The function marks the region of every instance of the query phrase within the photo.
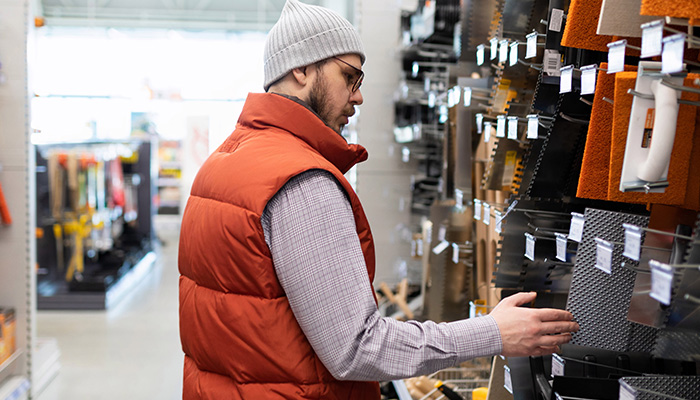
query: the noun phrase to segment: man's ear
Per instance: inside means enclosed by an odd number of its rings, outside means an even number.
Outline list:
[[[311,78],[308,73],[310,72],[310,68],[309,67],[306,66],[302,67],[296,68],[291,71],[293,77],[297,83],[298,84],[303,87],[307,85]]]

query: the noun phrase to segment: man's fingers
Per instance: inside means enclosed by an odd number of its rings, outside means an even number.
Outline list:
[[[505,298],[500,302],[507,304],[511,306],[520,306],[526,304],[535,300],[537,293],[535,292],[520,292]]]
[[[573,332],[577,332],[579,329],[579,325],[574,322],[570,322],[559,321],[555,322],[547,322],[543,323],[542,334],[556,334]]]
[[[539,319],[544,322],[549,321],[573,321],[573,315],[569,312],[564,310],[556,309],[542,308],[544,309],[535,309],[536,312]]]

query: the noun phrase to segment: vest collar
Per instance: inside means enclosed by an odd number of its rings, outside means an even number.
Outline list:
[[[344,174],[354,165],[367,159],[368,155],[366,148],[356,144],[348,144],[344,138],[326,125],[316,114],[302,103],[288,97],[272,93],[249,93],[239,119],[237,123],[256,129],[278,128],[288,132],[304,141],[340,170]]]

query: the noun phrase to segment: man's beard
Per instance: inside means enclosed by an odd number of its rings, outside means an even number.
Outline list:
[[[330,122],[329,120],[332,116],[328,102],[326,101],[328,89],[327,84],[321,75],[323,75],[319,67],[319,72],[315,78],[313,87],[309,95],[309,107],[318,114],[318,115],[325,124],[338,133],[341,134],[344,125],[340,125],[337,130]]]

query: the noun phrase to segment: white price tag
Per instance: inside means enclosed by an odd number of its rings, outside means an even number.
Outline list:
[[[461,208],[459,209],[463,208],[464,205],[463,200],[463,191],[459,189],[455,189],[455,199],[456,207]]]
[[[581,94],[583,95],[594,94],[596,85],[597,73],[597,66],[594,64],[581,67]]]
[[[577,213],[571,213],[572,216],[569,234],[568,233],[568,238],[576,242],[580,243],[582,239],[583,230],[585,221],[584,215]]]
[[[449,248],[450,243],[444,240],[443,240],[439,243],[432,249],[433,253],[437,255],[441,254],[448,246]]]
[[[533,261],[535,261],[535,242],[536,240],[534,236],[529,233],[525,232],[527,233],[524,233],[526,241],[525,252],[525,256],[529,259]]]
[[[452,102],[453,106],[455,106],[460,103],[462,88],[459,86],[454,86],[452,89]],[[470,92],[470,98],[471,96],[471,88],[469,88]],[[471,99],[469,99],[469,104],[471,103]],[[465,89],[465,94],[466,92],[466,87]]]
[[[561,261],[566,262],[567,247],[568,239],[566,234],[559,233],[555,233],[556,239],[556,258]]]
[[[574,66],[572,65],[561,67],[560,72],[560,93],[568,93],[572,91],[573,71]]]
[[[496,136],[500,138],[507,136],[506,135],[506,116],[504,115],[499,115],[497,118],[497,125]]]
[[[564,376],[565,374],[565,364],[566,362],[562,357],[555,353],[556,354],[552,354],[551,377],[557,376]]]
[[[439,227],[437,240],[439,241],[443,241],[445,240],[446,232],[446,227],[442,225]]]
[[[506,365],[504,365],[504,387],[509,393],[513,394],[513,390],[511,374],[510,368]]]
[[[549,49],[545,49],[543,59],[543,68],[545,73],[549,76],[559,76],[562,64],[561,55],[557,50]]]
[[[513,66],[517,64],[518,62],[518,46],[519,46],[518,42],[514,42],[509,45],[510,49],[509,58],[509,66]]]
[[[498,48],[499,44],[498,42],[498,38],[495,37],[490,39],[490,60],[495,60],[498,54]]]
[[[499,63],[504,63],[508,61],[508,57],[509,41],[506,39],[499,41]]]
[[[627,41],[625,39],[610,43],[607,45],[609,49],[608,54],[608,69],[607,73],[610,74],[624,71],[625,55]]]
[[[475,198],[473,201],[474,207],[474,219],[476,220],[480,220],[481,218],[482,208],[482,204],[481,200]]]
[[[539,130],[539,126],[538,115],[534,114],[532,114],[527,116],[528,120],[528,125],[527,138],[530,139],[537,139],[539,136],[538,132]]]
[[[432,228],[433,226],[431,222],[429,225],[428,223],[425,229],[425,237],[426,245],[429,247],[431,245],[432,241]]]
[[[484,122],[484,133],[483,131],[484,142],[489,142],[491,137],[492,131],[492,123],[490,122]]]
[[[526,52],[525,59],[527,59],[535,57],[537,53],[537,41],[538,33],[536,32],[532,32],[526,36],[527,42]]]
[[[483,65],[485,57],[485,44],[481,44],[477,46],[477,56],[476,54],[477,61],[477,65]]]
[[[478,134],[481,134],[483,130],[483,114],[479,113],[478,112],[475,116],[476,119],[477,131]]]
[[[507,135],[508,139],[512,139],[517,140],[518,136],[517,130],[518,124],[518,117],[508,117],[507,120],[508,124]]]
[[[490,225],[490,213],[491,207],[489,203],[484,202],[482,205],[483,209],[482,214],[482,222],[486,225]]]
[[[665,305],[670,305],[672,292],[673,280],[673,270],[671,266],[658,262],[654,260],[650,260],[649,263],[651,270],[651,291],[650,296]]]
[[[471,87],[465,87],[464,90],[464,106],[468,108],[471,104],[472,96],[472,91]],[[455,102],[456,105],[459,102],[458,98]],[[458,97],[457,95],[454,96]]]
[[[653,21],[641,25],[642,33],[641,57],[644,58],[657,56],[662,54],[663,29],[664,21],[662,20],[658,20],[657,21]]]
[[[557,32],[561,32],[564,16],[564,11],[561,9],[554,8],[552,11],[549,22],[549,30]]]
[[[636,390],[633,389],[629,384],[625,382],[620,380],[619,385],[619,400],[635,400],[636,398]]]
[[[622,225],[625,229],[625,242],[623,254],[624,256],[636,261],[640,261],[641,243],[641,228],[637,226],[625,223]]]
[[[613,273],[612,272],[613,244],[600,238],[595,238],[596,244],[596,262],[595,267],[609,274]]]
[[[418,239],[416,245],[416,247],[417,255],[422,257],[423,255],[423,253],[424,243],[422,239]]]
[[[501,212],[497,210],[494,210],[495,226],[494,228],[495,232],[500,234],[502,231],[502,221],[503,217]]]
[[[681,33],[670,36],[663,39],[662,66],[662,73],[667,74],[681,72],[683,69],[683,59],[685,44],[685,35]]]
[[[455,264],[459,263],[459,248],[458,244],[454,243],[452,243],[453,252],[452,259],[453,263]]]

